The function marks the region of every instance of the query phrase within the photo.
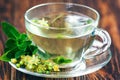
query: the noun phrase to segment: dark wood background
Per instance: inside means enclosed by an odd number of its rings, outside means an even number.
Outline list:
[[[84,4],[91,7],[96,9],[100,13],[101,19],[100,17],[100,22],[99,26],[103,28],[109,32],[112,39],[112,44],[110,48],[112,52],[112,58],[111,60],[106,66],[99,70],[93,73],[83,76],[74,78],[60,79],[52,79],[37,77],[28,75],[15,70],[14,68],[13,68],[7,63],[0,61],[0,80],[120,80],[120,0],[0,0],[0,22],[3,21],[7,21],[11,23],[17,27],[17,30],[18,28],[20,32],[25,32],[24,18],[24,14],[27,9],[37,4],[48,2],[71,2],[80,4]],[[7,38],[6,37],[3,33],[0,26],[0,55],[2,55],[4,48],[4,44]]]

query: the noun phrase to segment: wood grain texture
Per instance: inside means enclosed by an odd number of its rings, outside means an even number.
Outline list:
[[[111,36],[112,40],[112,44],[110,48],[112,52],[112,58],[111,60],[106,66],[99,70],[95,72],[84,76],[72,78],[60,79],[53,79],[38,77],[28,75],[15,70],[14,68],[13,68],[7,63],[0,61],[0,80],[120,80],[120,0],[0,0],[0,22],[3,21],[7,21],[11,23],[17,27],[17,30],[18,28],[20,32],[25,32],[24,18],[24,14],[27,9],[33,6],[41,3],[52,2],[71,2],[75,3],[82,4],[89,6],[96,9],[100,14],[100,16],[101,16],[99,25],[102,29],[103,28],[108,31]],[[6,40],[6,36],[3,33],[0,26],[0,55],[4,54],[3,53],[5,40]]]

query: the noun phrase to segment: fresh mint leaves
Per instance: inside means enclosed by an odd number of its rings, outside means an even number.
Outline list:
[[[14,26],[6,22],[2,22],[1,25],[2,25],[2,29],[6,35],[7,36],[9,37],[7,38],[11,38],[15,39],[19,37],[20,35],[20,34]]]
[[[16,59],[20,58],[21,55],[31,55],[36,53],[38,49],[36,46],[32,45],[32,43],[28,38],[26,34],[22,33],[21,33],[12,25],[6,22],[3,22],[1,23],[3,32],[5,33],[8,38],[8,39],[5,44],[5,48],[4,53],[1,57],[0,55],[0,60],[6,61],[7,62],[11,60],[11,58],[16,58]]]

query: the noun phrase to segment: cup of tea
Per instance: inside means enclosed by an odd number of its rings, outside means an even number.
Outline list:
[[[64,3],[61,2],[57,3],[50,3],[40,4],[33,7],[27,10],[25,14],[25,21],[26,31],[29,37],[36,46],[38,46],[39,49],[38,53],[40,54],[39,52],[43,52],[46,56],[46,54],[50,56],[49,57],[48,59],[50,59],[57,63],[60,67],[61,68],[65,68],[74,67],[78,64],[84,59],[82,58],[91,58],[99,54],[102,54],[102,51],[106,51],[110,46],[111,42],[111,39],[107,31],[104,30],[100,28],[98,28],[98,25],[100,16],[98,12],[94,9],[90,7],[84,5],[72,3]],[[97,49],[92,49],[91,46],[92,46],[94,41],[98,41],[101,40],[101,46],[98,44],[96,44]],[[93,52],[92,53],[92,54],[89,53]],[[95,38],[98,37],[100,38]]]

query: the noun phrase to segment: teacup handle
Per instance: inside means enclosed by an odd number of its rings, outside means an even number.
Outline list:
[[[85,59],[89,59],[101,54],[109,48],[111,44],[111,40],[110,36],[108,32],[102,29],[98,28],[97,27],[93,33],[93,35],[97,36],[95,40],[93,42],[92,46],[85,52],[83,56]],[[98,38],[98,39],[97,40],[97,38]]]

